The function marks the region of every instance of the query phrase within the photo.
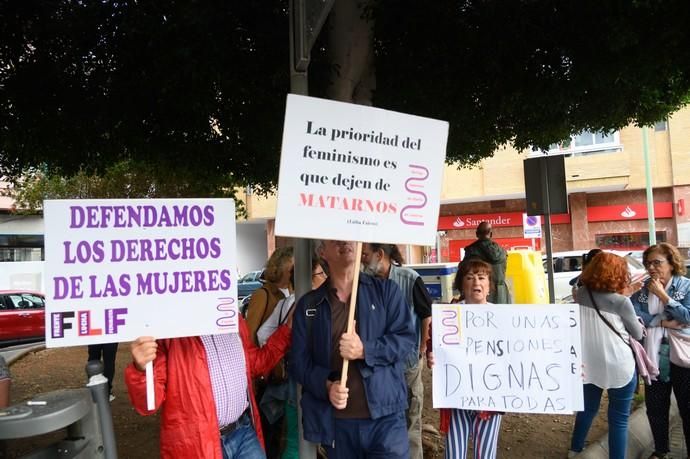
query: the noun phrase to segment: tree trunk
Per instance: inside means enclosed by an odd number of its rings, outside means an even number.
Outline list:
[[[329,42],[330,60],[332,67],[327,94],[329,99],[371,106],[376,83],[374,62],[373,43],[373,18],[366,18],[363,10],[367,3],[359,0],[336,0],[330,17]]]

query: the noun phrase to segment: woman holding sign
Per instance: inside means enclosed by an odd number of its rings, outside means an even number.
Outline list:
[[[625,295],[630,287],[630,276],[625,258],[605,252],[596,255],[587,266],[580,277],[582,285],[576,293],[580,306],[582,350],[582,361],[585,368],[584,383],[584,411],[577,413],[573,432],[569,457],[583,450],[586,436],[599,409],[602,393],[605,388],[608,394],[609,458],[624,459],[626,455],[629,415],[637,378],[635,359],[629,343],[631,339],[640,340],[643,336],[643,327],[636,315],[630,299]]]
[[[470,435],[473,435],[474,455],[475,459],[495,459],[497,454],[497,444],[502,416],[501,412],[467,410],[459,409],[441,409],[441,431],[446,433],[445,455],[446,459],[458,459],[466,457]],[[487,300],[491,289],[492,265],[477,259],[471,259],[461,264],[454,284],[461,287],[462,303],[469,304],[489,304]],[[433,356],[431,342],[427,346],[427,358],[429,367],[433,367]]]

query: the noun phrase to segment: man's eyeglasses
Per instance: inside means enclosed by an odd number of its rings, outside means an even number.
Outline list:
[[[651,266],[658,267],[662,265],[667,260],[663,259],[655,259],[653,260],[647,260],[642,263],[646,267],[644,268],[648,268]]]
[[[326,273],[322,271],[322,272],[313,273],[312,276],[313,277],[320,276],[324,276],[325,278],[326,274]]]

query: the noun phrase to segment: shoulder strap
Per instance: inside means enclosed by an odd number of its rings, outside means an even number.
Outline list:
[[[266,303],[265,305],[263,314],[261,319],[260,324],[262,324],[267,320],[268,316],[268,303],[270,294],[267,288],[265,287],[261,287],[260,289],[265,291],[266,295]]]
[[[626,343],[626,345],[630,346],[630,343],[623,338],[623,337],[609,321],[605,317],[601,312],[596,302],[590,289],[587,288],[588,293],[593,305],[599,316],[610,329],[622,340]]]
[[[286,311],[284,311],[286,305],[290,296],[289,296],[279,301],[280,308],[279,311],[279,320],[278,322],[280,326],[285,323],[290,313],[295,306],[297,301],[292,301]],[[275,307],[278,308],[278,306]]]

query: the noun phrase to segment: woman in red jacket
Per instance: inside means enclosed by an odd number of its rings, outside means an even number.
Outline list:
[[[140,337],[132,345],[133,362],[125,369],[125,380],[132,405],[142,415],[154,414],[161,407],[160,449],[162,458],[198,458],[229,459],[241,453],[242,457],[261,458],[265,457],[258,411],[251,384],[251,379],[269,372],[283,356],[290,344],[292,318],[277,330],[262,348],[256,347],[251,340],[246,322],[240,317],[238,334],[226,334],[156,340],[151,337]],[[154,410],[147,410],[144,366],[153,360],[156,405]]]

